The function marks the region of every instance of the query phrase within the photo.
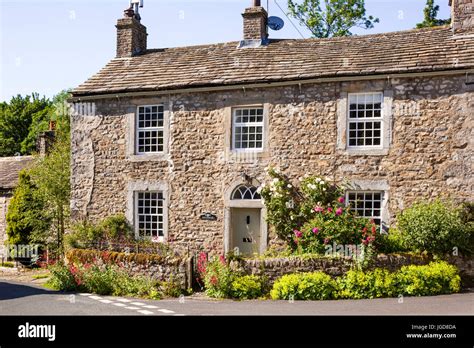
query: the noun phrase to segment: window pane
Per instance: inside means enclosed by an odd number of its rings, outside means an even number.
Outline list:
[[[136,192],[137,205],[136,220],[138,223],[139,236],[164,236],[163,225],[160,226],[155,222],[163,220],[163,208],[156,209],[157,206],[162,206],[163,202],[163,196],[161,192]]]
[[[234,140],[233,143],[235,149],[255,149],[262,148],[263,130],[263,108],[249,108],[247,109],[235,109],[233,119],[233,136]]]

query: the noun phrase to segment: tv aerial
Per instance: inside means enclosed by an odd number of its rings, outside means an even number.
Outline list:
[[[280,17],[272,16],[268,18],[268,27],[273,30],[277,31],[282,29],[284,26],[284,22]]]
[[[144,6],[144,0],[130,0],[130,9],[131,7],[134,11],[136,19],[140,20],[141,18],[139,14],[139,8],[143,8]]]

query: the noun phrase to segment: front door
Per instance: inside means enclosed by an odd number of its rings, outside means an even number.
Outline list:
[[[260,251],[260,244],[261,232],[260,227],[261,213],[261,209],[241,208],[232,208],[232,244],[231,249],[234,250],[238,248],[240,254],[249,255],[258,254]]]

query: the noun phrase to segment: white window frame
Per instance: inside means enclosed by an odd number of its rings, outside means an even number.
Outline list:
[[[165,122],[165,109],[164,104],[155,104],[153,105],[141,105],[137,106],[136,112],[135,135],[135,153],[138,155],[144,155],[161,154],[165,153],[166,149],[166,145]],[[162,138],[162,145],[163,150],[157,151],[143,152],[139,151],[140,147],[139,143],[140,139],[139,134],[141,132],[148,132],[152,132],[154,131],[159,132],[161,131],[163,135]],[[161,127],[142,127],[144,128],[139,127],[140,117],[140,108],[151,108],[154,107],[161,108],[163,124]],[[157,142],[157,147],[161,146]]]
[[[356,196],[362,194],[373,194],[377,193],[381,195],[380,198],[380,207],[376,209],[379,210],[379,216],[373,216],[374,207],[371,208],[372,212],[371,216],[362,216],[358,215],[359,218],[374,219],[378,219],[380,222],[379,227],[381,232],[384,224],[384,203],[386,192],[381,190],[347,190],[345,196],[346,206],[350,206],[351,202],[349,199],[349,194],[356,194]],[[357,213],[357,209],[353,209],[351,206],[351,209]],[[366,210],[365,207],[365,200],[364,203],[364,210]],[[374,202],[372,199],[372,203]]]
[[[165,194],[163,191],[155,190],[151,191],[143,190],[133,191],[135,206],[134,212],[135,230],[135,234],[138,239],[146,238],[150,238],[154,242],[163,242],[165,238],[166,232],[166,211],[165,213],[166,205]],[[139,194],[145,194],[149,194],[156,193],[157,195],[161,195],[161,199],[157,199],[162,201],[161,207],[162,211],[161,214],[139,214],[140,204]],[[149,216],[157,216],[157,225],[162,224],[162,228],[158,228],[156,232],[157,234],[156,236],[140,235],[140,215]],[[158,220],[161,216],[161,222]],[[160,206],[156,205],[157,209]]]
[[[356,150],[361,149],[382,149],[384,145],[384,92],[362,92],[360,93],[349,93],[347,100],[346,121],[347,119],[346,130],[347,148]],[[380,96],[381,102],[380,117],[360,118],[351,118],[350,113],[351,97],[361,95],[365,96],[368,95],[376,95]],[[378,137],[380,141],[379,145],[350,145],[350,131],[351,133],[350,125],[364,123],[364,133],[367,129],[365,125],[370,122],[380,122],[380,136]],[[375,139],[372,135],[372,140]],[[365,140],[365,134],[363,139]]]
[[[231,120],[232,126],[232,130],[231,134],[232,140],[231,139],[232,148],[231,150],[235,152],[260,152],[264,151],[265,147],[265,110],[263,106],[251,106],[247,107],[238,107],[232,108],[232,115]],[[262,127],[262,133],[261,131],[262,138],[261,140],[262,146],[258,148],[243,148],[241,147],[237,148],[235,138],[236,130],[237,126],[240,127]],[[262,115],[257,115],[255,117],[262,116],[262,122],[242,122],[236,123],[236,117],[237,119],[236,111],[241,110],[253,110],[262,109]],[[242,115],[239,117],[243,117]]]

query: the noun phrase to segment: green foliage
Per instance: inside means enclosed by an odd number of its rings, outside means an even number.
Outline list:
[[[370,223],[366,218],[358,218],[350,209],[350,207],[344,207],[344,203],[335,203],[326,209],[318,207],[323,210],[314,211],[314,217],[301,228],[301,237],[298,238],[298,252],[303,253],[307,253],[332,254],[337,252],[334,249],[333,245],[352,246],[355,250],[351,253],[356,256],[357,247],[364,245],[368,245],[376,239],[377,229],[377,225]]]
[[[40,232],[47,229],[50,221],[48,216],[44,211],[45,203],[42,196],[38,194],[38,187],[32,182],[29,170],[21,170],[19,177],[19,181],[9,205],[9,208],[6,216],[7,226],[6,232],[8,237],[8,244],[20,244],[27,245],[31,240],[31,235],[36,232]]]
[[[384,269],[377,269],[373,271],[365,272],[358,270],[350,270],[342,277],[338,278],[338,284],[341,298],[359,299],[368,298],[390,297],[398,295],[396,292],[395,279],[394,274]]]
[[[135,296],[156,299],[161,299],[161,294],[158,282],[146,277],[140,276],[131,276],[124,270],[115,265],[103,264],[87,264],[81,265],[72,264],[68,266],[63,264],[58,264],[50,267],[51,277],[47,282],[47,286],[54,289],[64,291],[84,291],[103,295],[126,296]]]
[[[303,0],[301,4],[292,0],[288,0],[289,15],[299,20],[299,22],[310,30],[314,37],[319,38],[323,38],[352,35],[351,28],[356,27],[367,29],[373,28],[374,24],[379,22],[379,19],[372,16],[366,16],[365,0]]]
[[[378,235],[375,241],[375,247],[377,252],[386,254],[412,251],[407,245],[403,235],[402,234],[399,229],[395,228],[391,228],[389,232]]]
[[[424,13],[424,18],[423,22],[417,24],[416,27],[417,28],[433,27],[438,26],[449,24],[451,21],[450,19],[445,20],[437,19],[437,17],[439,10],[439,5],[435,5],[433,0],[427,0],[426,6],[425,7],[423,11]]]
[[[123,214],[116,214],[108,217],[96,224],[86,221],[75,224],[72,228],[72,232],[65,236],[65,245],[70,248],[77,248],[81,249],[94,248],[98,248],[99,245],[106,243],[132,243],[135,239],[133,228]]]
[[[31,95],[23,97],[19,95],[11,99],[9,103],[2,103],[0,107],[0,157],[13,156],[17,154],[31,154],[35,147],[35,140],[33,133],[39,128],[37,125],[43,122],[51,111],[51,102],[45,98],[40,98],[36,92]]]
[[[4,263],[0,264],[1,267],[12,268],[14,267],[14,263],[12,262],[2,262]]]
[[[403,266],[395,275],[399,293],[401,294],[413,296],[429,296],[459,292],[461,287],[461,280],[458,269],[456,267],[445,262],[432,262],[428,265],[418,266],[413,265],[407,266]]]
[[[248,275],[244,276],[239,276],[235,278],[232,282],[231,287],[231,297],[233,298],[246,300],[247,299],[255,299],[261,297],[264,293],[264,283],[263,279],[257,276],[253,275]]]
[[[170,297],[176,297],[174,298],[180,297],[183,293],[183,291],[179,283],[175,280],[173,276],[170,276],[169,280],[167,281],[161,282],[161,289],[164,295]]]
[[[289,300],[326,300],[336,298],[338,289],[336,281],[334,280],[328,275],[322,272],[316,272],[312,273],[305,273],[284,275],[275,282],[270,293],[272,299],[276,300],[280,299]]]
[[[31,240],[35,242],[45,243],[56,246],[58,254],[62,254],[63,238],[69,220],[70,190],[70,144],[69,139],[65,138],[57,137],[55,144],[53,145],[50,153],[46,156],[38,158],[37,162],[35,167],[31,169],[31,180],[37,188],[38,194],[44,203],[44,212],[49,216],[51,224],[48,228],[39,230],[31,236]]]
[[[67,266],[61,263],[56,264],[49,267],[51,275],[50,279],[47,282],[50,288],[63,291],[72,291],[77,290],[78,284],[77,286],[76,280],[73,274],[72,274]]]
[[[404,237],[406,245],[410,248],[435,254],[441,254],[450,253],[456,250],[464,251],[468,251],[472,249],[472,245],[469,244],[472,237],[472,228],[463,223],[462,219],[461,210],[453,207],[451,203],[445,203],[438,199],[432,202],[420,202],[403,211],[397,219],[397,225]]]
[[[214,259],[208,262],[206,265],[205,273],[203,278],[206,291],[206,294],[211,297],[220,298],[226,298],[231,296],[231,286],[234,279],[235,275],[227,264],[223,256]]]

